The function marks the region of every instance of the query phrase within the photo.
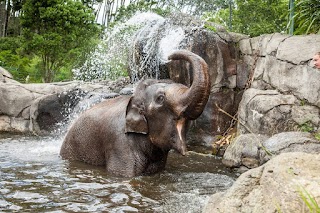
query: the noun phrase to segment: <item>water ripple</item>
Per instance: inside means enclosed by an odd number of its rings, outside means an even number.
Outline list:
[[[60,159],[59,154],[62,139],[53,138],[21,137],[0,138],[0,212],[7,212],[115,212],[177,212],[200,212],[210,194],[230,188],[235,178],[226,170],[222,169],[220,160],[213,157],[190,154],[186,157],[182,157],[174,153],[170,153],[166,170],[158,174],[127,179],[108,176],[103,167],[96,167],[80,163],[69,163]]]

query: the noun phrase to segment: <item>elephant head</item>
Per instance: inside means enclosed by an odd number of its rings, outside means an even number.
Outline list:
[[[185,140],[188,123],[189,120],[193,120],[200,116],[207,102],[210,92],[210,84],[207,65],[203,59],[194,53],[184,50],[178,50],[168,57],[171,60],[185,60],[189,62],[191,66],[191,71],[193,74],[193,81],[190,88],[182,84],[175,83],[169,80],[155,80],[151,79],[140,82],[136,88],[134,94],[130,100],[126,110],[126,122],[125,133],[138,133],[147,135],[152,143],[160,148],[168,150],[172,148],[176,150],[184,156],[186,152],[186,145]]]
[[[82,113],[69,129],[62,145],[60,153],[63,159],[76,160],[95,165],[106,165],[106,170],[115,175],[131,177],[137,175],[154,173],[162,170],[165,166],[168,153],[170,149],[175,149],[183,155],[186,155],[186,145],[185,141],[188,124],[188,121],[196,119],[202,112],[207,102],[210,90],[210,83],[206,63],[202,58],[188,51],[180,50],[173,53],[169,58],[171,60],[185,60],[190,63],[193,76],[193,81],[190,87],[167,80],[145,80],[139,83],[132,96],[120,96],[116,98],[106,100],[96,105],[90,109]]]

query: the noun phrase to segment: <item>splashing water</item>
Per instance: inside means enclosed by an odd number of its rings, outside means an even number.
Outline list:
[[[179,49],[179,45],[181,41],[185,38],[184,31],[181,27],[179,27],[175,29],[170,29],[169,32],[167,32],[166,36],[161,39],[160,44],[160,50],[161,60],[163,63],[167,63],[168,61],[168,56],[175,50]]]
[[[126,22],[114,27],[112,31],[106,33],[105,38],[100,44],[97,49],[81,68],[73,70],[74,75],[76,79],[84,80],[101,79],[115,79],[126,74],[130,74],[131,82],[136,82],[145,76],[158,79],[161,77],[161,66],[168,62],[168,57],[171,52],[179,48],[181,42],[185,37],[184,31],[181,27],[174,25],[168,20],[154,13],[147,12],[136,14]]]
[[[137,81],[145,75],[149,77],[159,79],[161,75],[161,66],[168,62],[168,57],[174,50],[179,49],[180,42],[185,38],[184,31],[181,27],[172,25],[168,20],[164,19],[153,21],[146,24],[143,28],[138,31],[134,37],[133,48],[130,49],[131,51],[129,59],[129,65],[131,72],[131,78],[133,81]]]

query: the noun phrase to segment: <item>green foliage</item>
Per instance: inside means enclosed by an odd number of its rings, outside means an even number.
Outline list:
[[[295,13],[296,14],[294,17],[295,29],[294,33],[297,34],[307,34],[311,33],[320,34],[320,1],[318,0],[298,0],[297,2],[296,0]]]
[[[93,7],[96,3],[100,3],[104,1],[102,0],[81,0],[82,3],[87,6],[91,8],[93,8]]]
[[[258,36],[262,34],[265,34],[277,32],[284,32],[286,28],[287,19],[286,21],[287,8],[287,0],[245,0],[247,1],[239,0],[235,0],[232,11],[232,31],[245,34],[252,36]],[[205,19],[222,25],[228,28],[230,22],[229,18],[230,14],[230,9],[226,7],[217,11],[213,12],[206,13],[203,17]]]
[[[215,32],[217,32],[216,27],[206,24],[205,23],[204,27],[209,30]]]
[[[234,12],[233,31],[247,34],[251,36],[258,36],[262,34],[274,33],[275,32],[284,32],[286,28],[286,17],[284,12],[287,11],[287,1],[281,0],[250,0],[244,1],[240,0],[236,0],[237,8]]]
[[[300,125],[299,124],[299,129],[304,132],[312,132],[314,129],[312,123],[309,121],[308,121],[304,123]]]
[[[310,193],[309,193],[303,188],[302,188],[298,190],[298,192],[303,201],[306,205],[308,208],[310,212],[314,213],[318,213],[320,212],[320,208],[317,202],[314,197],[312,197]]]
[[[221,9],[216,12],[207,12],[203,14],[202,19],[203,19],[210,23],[216,23],[222,26],[226,29],[228,29],[229,23],[229,9]],[[212,31],[217,32],[216,27],[213,26],[209,24],[205,24],[205,28],[206,28]]]
[[[79,66],[82,62],[83,64],[86,57],[94,48],[97,39],[101,29],[95,22],[95,17],[92,10],[88,7],[84,6],[80,1],[66,0],[26,0],[26,2],[23,6],[23,14],[21,18],[21,23],[23,28],[24,46],[27,52],[37,55],[41,59],[40,68],[42,77],[45,82],[50,82],[54,80],[57,74],[62,67],[72,67]]]
[[[116,14],[113,22],[110,26],[111,28],[115,26],[118,22],[123,22],[131,17],[138,12],[146,12],[148,11],[156,13],[162,16],[165,16],[171,13],[170,8],[166,9],[159,5],[159,3],[160,2],[151,0],[151,1],[146,0],[143,0],[135,2],[128,4],[130,5],[120,7]]]
[[[315,138],[320,141],[320,132],[316,133],[315,134]]]
[[[26,70],[27,70],[28,74],[28,81],[25,83],[40,83],[44,81],[42,81],[41,68],[41,58],[34,56],[31,60],[30,64],[29,65]]]
[[[15,53],[17,49],[21,47],[22,44],[20,38],[18,37],[0,37],[0,51],[8,50],[12,53]]]
[[[73,76],[71,71],[72,69],[72,67],[61,67],[57,73],[54,79],[55,82],[59,81],[63,81],[72,80]]]
[[[27,70],[30,63],[30,59],[20,54],[19,55],[21,43],[19,37],[3,37],[1,38],[0,39],[0,66],[6,69],[12,74],[14,79],[21,82],[25,82],[25,80],[28,74]]]
[[[20,56],[16,54],[12,54],[10,50],[5,50],[7,51],[0,51],[0,66],[4,67],[6,69],[13,75],[14,79],[20,82],[25,82],[25,80],[28,74],[27,69],[28,64],[29,66],[30,61],[28,58]]]

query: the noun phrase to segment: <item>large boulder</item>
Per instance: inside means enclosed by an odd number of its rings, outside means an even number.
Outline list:
[[[228,146],[223,156],[222,163],[228,167],[237,167],[239,168],[243,166],[247,168],[254,168],[260,166],[260,161],[259,157],[260,155],[260,151],[263,145],[263,142],[269,138],[265,135],[261,135],[255,134],[249,133],[251,134],[242,134],[235,138],[233,142]]]
[[[231,188],[224,192],[217,193],[211,196],[202,213],[220,212],[223,213],[237,213],[241,212],[246,213],[262,212],[266,213],[283,212],[290,212],[294,213],[307,212],[316,212],[316,208],[313,202],[320,203],[320,189],[319,185],[320,179],[320,172],[319,168],[320,160],[320,155],[297,152],[285,153],[277,156],[258,168],[252,169],[242,174],[235,182]],[[312,210],[308,208],[307,202],[311,205]]]

